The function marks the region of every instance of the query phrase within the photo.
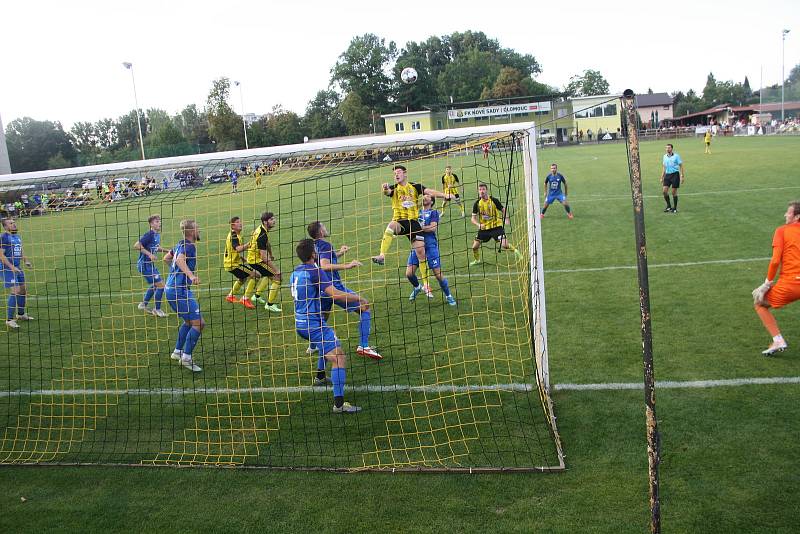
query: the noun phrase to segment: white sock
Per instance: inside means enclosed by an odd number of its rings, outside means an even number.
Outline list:
[[[182,353],[181,359],[183,360],[181,361],[192,361],[192,354]]]
[[[784,340],[781,334],[777,334],[779,335],[773,336],[773,342],[778,343],[784,343]]]

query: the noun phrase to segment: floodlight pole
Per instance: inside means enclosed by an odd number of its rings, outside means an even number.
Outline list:
[[[648,271],[641,172],[637,123],[637,113],[634,103],[634,92],[629,89],[623,92],[622,106],[625,111],[624,117],[627,134],[629,164],[637,253],[637,264],[639,288],[645,401],[648,462],[650,509],[651,514],[650,531],[654,534],[660,533],[659,467],[660,459],[660,440],[658,431],[655,404],[655,386],[653,364],[652,337]]]
[[[784,121],[785,120],[784,111],[784,100],[785,78],[784,70],[785,68],[785,43],[786,35],[791,31],[787,29],[782,29],[782,65],[781,78],[782,82],[781,87],[781,120]]]
[[[146,159],[145,155],[142,132],[137,93],[136,90],[135,79],[133,70],[133,66],[131,62],[123,62],[123,66],[131,72],[133,89],[136,109],[138,134],[140,145],[142,160]]]
[[[247,134],[247,127],[245,119],[245,111],[243,101],[243,96],[242,89],[241,85],[239,81],[234,81],[234,84],[239,87],[241,108],[243,125],[244,137],[245,141],[246,149],[249,149],[249,146]]]

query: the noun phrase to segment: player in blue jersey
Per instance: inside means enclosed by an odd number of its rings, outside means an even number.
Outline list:
[[[158,317],[166,317],[167,315],[161,308],[165,284],[156,265],[156,253],[169,250],[161,247],[161,218],[158,214],[149,216],[148,223],[150,228],[132,247],[140,252],[137,262],[137,269],[142,275],[149,286],[144,295],[143,301],[138,304],[138,309],[152,314]],[[148,303],[155,296],[154,308],[149,308]]]
[[[4,218],[2,222],[2,234],[0,234],[0,275],[6,288],[11,289],[7,302],[7,316],[6,325],[10,328],[16,329],[20,327],[16,320],[33,320],[33,317],[25,313],[26,299],[26,290],[24,273],[20,267],[23,262],[27,267],[31,267],[31,263],[24,254],[21,239],[17,232],[16,221],[12,218]]]
[[[666,152],[662,158],[662,171],[660,179],[663,194],[666,204],[665,213],[677,213],[678,197],[677,190],[683,184],[685,177],[683,163],[680,155],[673,151],[674,148],[672,144],[668,144],[664,147]],[[668,191],[671,186],[672,190],[672,197],[673,203],[671,206]]]
[[[546,192],[546,199],[541,211],[540,218],[544,218],[548,206],[557,200],[563,205],[569,219],[573,219],[573,215],[571,212],[571,208],[567,200],[568,189],[566,180],[562,174],[558,172],[558,166],[554,162],[550,167],[550,172],[545,179],[544,184]],[[563,183],[563,192],[561,190]]]
[[[456,301],[450,292],[448,282],[441,272],[440,252],[436,233],[439,221],[439,211],[433,208],[435,202],[434,198],[426,194],[422,200],[423,208],[420,213],[419,221],[422,228],[422,234],[424,238],[425,255],[428,268],[432,270],[444,294],[449,305],[456,306]],[[407,261],[406,275],[413,288],[409,300],[414,301],[419,294],[424,288],[416,275],[416,271],[420,264],[417,254],[412,250]]]
[[[344,255],[350,248],[343,244],[337,253],[330,242],[325,240],[330,234],[324,224],[319,221],[311,222],[307,229],[309,236],[314,239],[317,262],[320,269],[328,273],[335,288],[342,292],[358,295],[343,284],[339,271],[358,267],[363,264],[356,260],[341,264],[338,263],[338,258]],[[375,348],[369,345],[369,336],[371,328],[371,314],[369,304],[365,299],[358,303],[337,301],[329,297],[322,296],[321,306],[324,320],[328,320],[334,303],[349,312],[358,312],[360,316],[359,326],[360,340],[356,350],[357,354],[378,360],[383,359]],[[319,367],[324,373],[325,360],[320,355]]]
[[[184,237],[166,256],[171,259],[170,271],[167,279],[165,293],[168,302],[173,309],[184,321],[178,330],[177,342],[171,358],[179,361],[185,367],[194,372],[203,371],[193,360],[192,356],[193,350],[199,339],[205,324],[200,312],[199,306],[191,290],[191,286],[199,284],[199,279],[195,273],[197,257],[195,243],[200,240],[199,228],[195,220],[181,220],[180,227]]]
[[[328,274],[315,264],[317,260],[314,239],[303,239],[297,244],[296,253],[302,263],[294,268],[290,278],[291,293],[295,303],[295,320],[297,335],[310,342],[324,359],[332,364],[331,378],[334,398],[333,413],[356,413],[362,409],[344,401],[344,391],[346,380],[346,356],[336,335],[334,329],[327,325],[324,319],[322,309],[322,298],[328,297],[345,304],[365,305],[366,301],[356,294],[337,290]],[[316,381],[326,382],[324,370],[317,372]]]
[[[232,188],[232,192],[237,194],[238,190],[238,178],[239,176],[237,170],[233,170],[228,173],[230,174],[229,175],[231,180]]]

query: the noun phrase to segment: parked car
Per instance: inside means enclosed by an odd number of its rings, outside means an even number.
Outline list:
[[[224,182],[228,180],[229,176],[228,172],[224,169],[220,169],[210,174],[207,178],[207,183],[220,183]]]
[[[48,183],[44,184],[44,189],[49,190],[53,190],[58,189],[62,186],[57,182],[46,182]]]
[[[80,183],[79,187],[84,190],[92,190],[97,189],[98,185],[98,181],[96,179],[90,180],[91,179],[87,179]]]

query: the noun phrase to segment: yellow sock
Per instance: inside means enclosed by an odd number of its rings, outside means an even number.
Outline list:
[[[237,279],[234,283],[230,292],[229,295],[234,295],[238,293],[242,286],[242,282],[241,281]]]
[[[386,229],[381,241],[380,250],[380,254],[384,255],[388,252],[390,248],[395,235],[393,231]]]
[[[279,296],[280,282],[276,281],[277,280],[272,280],[271,282],[269,294],[267,301],[270,304],[276,303]]]
[[[474,258],[476,261],[480,261],[480,249],[473,249],[473,254]]]
[[[508,244],[508,248],[507,248],[509,251],[516,252],[517,249],[509,243]]]
[[[423,262],[420,262],[419,269],[420,273],[420,277],[424,286],[427,286],[429,282],[429,270],[427,265],[427,261]]]
[[[248,283],[245,290],[244,297],[245,298],[249,299],[253,294],[255,290],[256,284],[256,279],[252,278],[248,281]]]
[[[260,296],[261,294],[267,286],[270,281],[270,278],[264,276],[259,280],[255,293],[256,295]]]
[[[458,205],[461,215],[464,216],[465,214],[465,210],[463,204],[464,203],[458,203]]]

